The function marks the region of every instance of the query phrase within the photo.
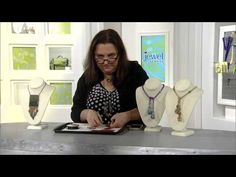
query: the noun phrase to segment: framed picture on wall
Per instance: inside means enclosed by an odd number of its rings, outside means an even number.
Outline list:
[[[50,85],[56,88],[51,96],[50,101],[50,105],[54,105],[57,106],[62,105],[66,105],[71,106],[72,104],[72,86],[73,88],[72,82],[68,81],[52,81],[51,80]]]
[[[12,34],[34,34],[36,33],[37,23],[27,22],[12,22],[11,24]]]
[[[52,35],[58,35],[71,34],[71,23],[69,22],[49,22],[51,23],[47,23],[47,34]]]
[[[71,70],[72,51],[72,47],[67,45],[58,45],[54,46],[47,46],[48,52],[48,57],[49,69],[52,70]]]
[[[37,65],[36,56],[36,46],[32,45],[14,45],[10,46],[11,56],[11,63],[13,70],[36,70],[36,63]]]
[[[232,106],[236,106],[236,54],[236,25],[230,25],[226,26],[222,26],[220,27],[219,46],[219,62],[223,62],[227,63],[227,72],[219,73],[218,76],[218,87],[217,100],[218,104],[220,104]]]
[[[167,67],[166,67],[168,63],[168,49],[169,51],[168,44],[168,35],[167,31],[162,33],[146,33],[140,34],[140,45],[141,65],[146,72],[150,78],[156,78],[160,79],[161,82],[164,83],[168,82],[167,78],[168,74]]]

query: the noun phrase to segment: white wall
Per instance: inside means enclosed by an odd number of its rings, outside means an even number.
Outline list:
[[[113,29],[117,31],[120,36],[123,35],[121,33],[122,31],[121,27],[122,29],[122,24],[119,22],[107,22],[105,23],[104,24],[104,29]]]
[[[189,23],[183,23],[177,22],[176,24],[175,22],[174,41],[174,83],[181,79],[187,79],[191,80],[194,84],[200,88],[202,88],[201,82],[202,78],[201,65],[202,58],[201,60],[202,40],[202,23],[195,23],[197,22]],[[199,128],[201,128],[201,119],[202,121],[201,112],[201,98],[200,100],[197,104],[189,120],[188,127]]]

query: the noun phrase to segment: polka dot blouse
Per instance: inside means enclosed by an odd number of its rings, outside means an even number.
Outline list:
[[[99,83],[95,85],[89,93],[88,98],[86,104],[87,109],[92,109],[96,111],[100,114],[104,124],[110,123],[110,120],[113,115],[120,111],[120,100],[118,92],[116,88],[114,91],[109,91],[104,88],[101,84],[102,83]]]

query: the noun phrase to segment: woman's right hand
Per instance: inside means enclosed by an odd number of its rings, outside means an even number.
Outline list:
[[[91,109],[88,109],[86,115],[86,119],[88,123],[91,127],[96,127],[102,125],[103,121],[102,123],[102,119],[98,112],[95,111]]]

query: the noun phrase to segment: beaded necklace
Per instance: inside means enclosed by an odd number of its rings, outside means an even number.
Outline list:
[[[176,106],[175,113],[178,114],[177,120],[180,122],[183,121],[182,116],[181,104],[180,103],[183,98],[187,95],[191,93],[193,90],[197,88],[198,87],[195,87],[189,91],[184,95],[181,97],[177,94],[175,88],[175,86],[173,89],[175,94],[176,94],[176,95],[178,99],[177,105]]]
[[[162,84],[162,87],[160,91],[153,97],[149,96],[145,90],[143,86],[142,85],[142,89],[145,94],[149,99],[148,112],[147,110],[148,115],[151,115],[151,119],[154,119],[155,118],[154,105],[154,101],[157,96],[161,93],[164,87],[164,84]]]

